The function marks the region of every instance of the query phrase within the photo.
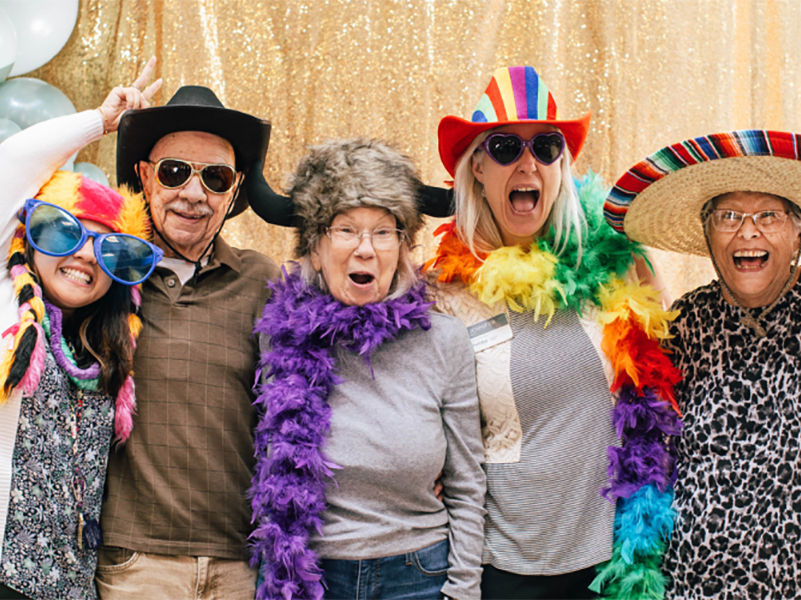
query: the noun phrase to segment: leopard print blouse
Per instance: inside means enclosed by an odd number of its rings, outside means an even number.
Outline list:
[[[684,429],[678,450],[675,506],[677,513],[676,526],[665,559],[665,572],[671,577],[670,598],[800,598],[801,594],[801,461],[798,448],[801,443],[801,283],[789,291],[762,323],[768,335],[759,340],[749,328],[739,323],[744,311],[723,300],[719,283],[715,281],[682,297],[674,306],[682,311],[673,326],[672,347],[675,363],[683,372],[684,380],[675,390],[684,416]]]

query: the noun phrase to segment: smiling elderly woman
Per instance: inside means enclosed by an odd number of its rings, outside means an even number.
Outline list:
[[[685,427],[678,447],[676,495],[677,525],[666,556],[666,570],[672,574],[671,596],[678,598],[798,598],[801,594],[801,547],[795,542],[801,533],[801,474],[797,457],[801,438],[801,371],[799,365],[801,334],[801,288],[798,283],[799,237],[801,230],[801,170],[799,135],[775,131],[745,130],[699,137],[666,147],[626,171],[607,198],[606,209],[610,223],[634,239],[658,248],[710,256],[719,279],[686,294],[673,307],[681,311],[672,328],[669,345],[685,379],[676,389]]]
[[[356,140],[330,142],[312,149],[297,168],[290,194],[296,208],[299,267],[277,283],[256,331],[262,336],[262,383],[256,403],[262,415],[256,433],[257,466],[252,489],[257,557],[262,565],[258,598],[319,598],[323,595],[322,575],[328,597],[341,599],[365,597],[388,598],[478,598],[485,480],[481,465],[481,447],[473,354],[465,328],[457,319],[430,312],[424,289],[410,260],[409,249],[422,223],[416,201],[423,188],[409,159],[379,141]],[[445,491],[442,501],[433,492],[439,474]]]

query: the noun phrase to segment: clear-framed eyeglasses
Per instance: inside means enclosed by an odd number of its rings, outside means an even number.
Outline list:
[[[368,237],[374,249],[378,251],[385,250],[394,250],[398,248],[403,239],[404,233],[401,229],[386,227],[378,227],[369,231],[360,231],[355,228],[347,226],[332,226],[327,228],[325,232],[331,241],[332,245],[338,248],[347,249],[354,249],[359,246],[363,237]]]
[[[753,213],[746,213],[729,209],[717,209],[711,212],[708,218],[710,223],[713,228],[720,232],[730,233],[739,231],[745,219],[750,217],[755,227],[763,233],[775,233],[781,230],[788,219],[789,213],[783,210],[766,210]]]

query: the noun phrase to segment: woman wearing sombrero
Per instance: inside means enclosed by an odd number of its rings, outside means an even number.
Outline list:
[[[661,552],[671,527],[670,440],[681,428],[671,392],[678,375],[658,344],[667,336],[668,318],[654,289],[641,284],[636,262],[644,263],[644,249],[605,225],[601,209],[606,190],[594,175],[575,182],[570,168],[587,135],[590,114],[575,120],[559,119],[554,98],[532,67],[498,68],[470,120],[447,115],[439,125],[439,150],[444,166],[454,178],[455,220],[437,230],[443,237],[428,268],[438,276],[438,309],[458,316],[469,326],[476,356],[488,485],[482,591],[485,598],[587,598],[599,564],[605,568],[591,588],[608,596],[662,597]]]
[[[683,296],[673,307],[681,312],[671,327],[670,349],[685,378],[675,389],[685,426],[677,453],[676,526],[666,557],[665,568],[672,575],[671,595],[677,598],[797,598],[801,593],[801,547],[796,543],[801,529],[801,473],[798,456],[801,433],[801,372],[798,365],[801,346],[801,290],[798,283],[799,239],[801,232],[801,135],[775,131],[745,130],[694,138],[661,149],[625,172],[608,196],[605,209],[609,224],[641,243],[664,249],[711,257],[718,279]]]

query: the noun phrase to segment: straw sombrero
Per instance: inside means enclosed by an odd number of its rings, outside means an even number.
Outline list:
[[[652,154],[629,169],[621,176],[609,193],[604,206],[605,218],[613,228],[634,240],[654,248],[708,256],[700,214],[705,202],[719,195],[736,191],[751,191],[781,196],[801,207],[801,134],[763,130],[741,130],[693,138],[668,146]]]
[[[458,161],[479,133],[507,124],[526,123],[539,123],[550,124],[559,128],[574,159],[579,153],[587,135],[591,112],[578,119],[566,120],[558,118],[556,103],[548,88],[532,66],[514,66],[497,69],[469,120],[450,115],[443,118],[438,126],[439,154],[446,169],[453,177]]]

